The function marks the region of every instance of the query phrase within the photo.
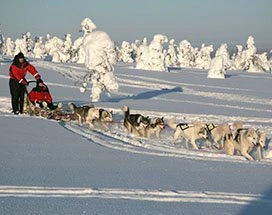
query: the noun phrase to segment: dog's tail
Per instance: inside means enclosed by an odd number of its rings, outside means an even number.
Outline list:
[[[125,107],[124,105],[121,109],[124,113],[126,118],[128,115],[129,117],[130,111],[129,107],[125,105]]]
[[[174,118],[172,118],[168,120],[168,123],[167,123],[170,128],[175,130],[177,126],[176,119]]]

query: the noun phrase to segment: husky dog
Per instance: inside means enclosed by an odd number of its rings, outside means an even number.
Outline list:
[[[94,128],[93,120],[94,122],[94,120],[99,118],[99,110],[93,107],[95,106],[91,105],[93,106],[84,106],[78,107],[73,103],[71,103],[68,105],[70,109],[74,111],[74,116],[77,121],[78,121],[79,125],[83,125],[85,123],[89,124],[90,129],[91,128]]]
[[[33,104],[32,103],[29,98],[28,93],[25,93],[24,100],[24,104],[23,109],[24,113],[26,113],[32,115],[38,115],[38,108]]]
[[[235,151],[241,151],[241,147],[235,140],[234,142],[233,135],[230,133],[229,133],[225,135],[223,140],[223,144],[224,150],[227,155],[234,155],[235,153]]]
[[[240,146],[240,151],[242,156],[249,160],[254,160],[253,157],[248,154],[256,145],[257,147],[258,139],[258,131],[252,128],[247,128],[249,129],[239,129],[238,128],[237,133],[234,139]]]
[[[81,106],[79,107],[77,106],[73,103],[69,103],[68,105],[69,109],[73,111],[74,113],[74,117],[76,121],[77,119],[78,123],[78,124],[82,125],[86,120],[86,116],[89,109],[90,108],[94,107],[93,105],[91,106]]]
[[[153,134],[158,138],[160,138],[160,134],[163,128],[164,130],[165,126],[163,117],[159,118],[155,117],[157,118],[150,119],[150,123],[148,125],[145,129],[145,133],[146,137],[150,138]]]
[[[229,125],[227,123],[223,123],[223,124],[216,125],[212,124],[207,124],[207,128],[208,132],[211,136],[212,140],[216,145],[212,145],[214,146],[218,149],[222,149],[223,148],[223,144],[224,138],[227,134],[231,134],[231,130]]]
[[[127,131],[127,135],[131,135],[130,134],[132,131],[135,136],[145,136],[145,130],[149,123],[149,118],[144,116],[140,114],[130,114],[130,110],[128,106],[124,106],[121,108],[124,113],[124,120],[123,124]]]
[[[229,155],[234,155],[235,149],[233,140],[233,136],[230,134],[228,134],[224,136],[224,149],[226,154]]]
[[[169,127],[175,130],[173,137],[174,144],[179,137],[183,137],[186,141],[186,144],[190,141],[191,144],[194,149],[199,150],[199,149],[196,144],[196,140],[203,138],[206,140],[208,139],[208,134],[207,129],[205,124],[199,122],[195,122],[191,124],[183,123],[176,124],[175,121],[175,119],[170,119],[168,122]]]
[[[238,129],[242,129],[243,127],[243,122],[239,121],[236,121],[234,122],[230,125],[230,127],[234,138],[237,133]]]
[[[108,130],[108,126],[107,124],[113,121],[112,111],[109,111],[102,108],[100,108],[99,111],[99,116],[98,120],[96,120],[98,121],[94,120],[95,125],[97,121],[98,123],[103,127],[101,128],[103,128],[107,130]]]
[[[257,130],[258,136],[257,144],[256,146],[256,150],[258,154],[258,160],[260,160],[264,158],[263,153],[263,151],[266,147],[266,133],[262,131]]]

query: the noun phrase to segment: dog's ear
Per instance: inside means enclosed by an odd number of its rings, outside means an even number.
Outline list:
[[[249,128],[247,133],[248,133],[249,136],[253,136],[255,132],[256,132],[254,128]]]
[[[111,109],[110,114],[113,114],[113,111]]]

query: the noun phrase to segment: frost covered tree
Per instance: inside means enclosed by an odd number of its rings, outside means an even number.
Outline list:
[[[177,49],[177,45],[175,44],[175,40],[173,39],[172,38],[169,42],[169,43],[166,56],[165,59],[165,65],[168,66],[179,66],[179,64],[177,54],[178,53]]]
[[[245,63],[243,53],[243,46],[241,45],[236,45],[237,51],[232,57],[232,69],[237,70],[244,70],[245,66]]]
[[[0,31],[0,54],[4,53],[3,52],[4,42],[4,38],[1,32],[1,29]]]
[[[148,70],[159,71],[165,71],[166,68],[165,63],[166,50],[163,49],[163,44],[168,42],[168,40],[166,36],[159,34],[153,36],[153,38],[149,45],[148,46],[146,38],[144,38],[143,42],[139,47],[139,57],[137,58],[136,67],[138,69]]]
[[[85,61],[85,53],[84,49],[82,45],[83,43],[83,39],[84,39],[86,35],[90,33],[96,29],[96,25],[94,24],[90,18],[84,18],[81,23],[81,30],[79,31],[83,32],[83,36],[75,40],[72,47],[74,54],[73,58],[73,62],[80,63],[84,63]]]
[[[69,54],[71,51],[73,42],[72,41],[71,34],[66,34],[65,36],[65,40],[63,45],[63,49],[64,53],[65,53]]]
[[[226,43],[222,44],[221,44],[219,48],[216,50],[215,57],[220,56],[222,56],[225,69],[226,70],[230,69],[232,64],[230,58],[229,52],[228,51],[228,47]]]
[[[131,47],[133,51],[132,52],[132,58],[134,62],[136,62],[140,55],[140,49],[141,41],[139,40],[135,40],[132,44],[131,42]]]
[[[210,69],[209,69],[207,78],[212,78],[225,79],[225,70],[224,57],[221,55],[219,55],[214,58],[213,58],[211,62]]]
[[[29,32],[25,33],[26,51],[27,51],[26,56],[29,57],[33,57],[33,54],[34,42],[31,37],[31,33]]]
[[[271,55],[270,59],[268,61],[270,69],[271,72],[272,70],[272,50],[270,51]]]
[[[121,47],[119,51],[120,55],[120,61],[122,61],[126,63],[132,63],[135,61],[132,59],[133,53],[133,49],[130,44],[129,42],[125,41],[123,41]]]
[[[3,50],[3,54],[9,56],[14,56],[14,50],[15,52],[14,48],[15,50],[15,45],[11,38],[9,37],[8,36],[4,44]]]
[[[45,58],[45,47],[43,43],[43,42],[41,35],[38,39],[37,37],[34,45],[33,53],[34,55],[34,58],[43,59]]]
[[[204,45],[206,44],[202,44],[200,50],[197,52],[195,62],[195,67],[201,69],[209,69],[210,67],[211,62],[212,58],[211,59],[211,54],[213,51],[213,45],[207,46]]]
[[[182,40],[179,45],[178,50],[178,58],[179,64],[182,68],[183,67],[189,68],[194,66],[195,62],[194,49],[190,43],[186,40]]]
[[[17,38],[15,41],[15,47],[14,54],[19,54],[17,53],[21,52],[25,55],[26,55],[28,51],[27,50],[26,35],[24,34],[23,33],[22,38]]]
[[[92,95],[91,93],[92,102],[96,102],[100,100],[101,93],[104,91],[109,94],[118,91],[119,86],[113,73],[114,69],[113,66],[116,62],[116,56],[115,45],[108,35],[108,34],[102,31],[91,31],[85,35],[82,42],[82,46],[84,50],[85,54],[85,59],[84,63],[88,71],[85,76],[85,81],[87,80],[92,82]],[[81,87],[82,92],[85,91],[87,83],[83,83],[82,89]]]
[[[249,72],[258,72],[269,71],[269,66],[267,60],[266,54],[262,55],[258,55],[257,53],[257,49],[255,45],[254,37],[250,36],[249,35],[247,42],[247,48],[244,52],[245,64],[245,70]]]
[[[70,57],[69,53],[65,53],[64,46],[64,41],[61,39],[55,36],[51,38],[49,34],[48,33],[47,38],[45,45],[45,49],[47,54],[52,57],[52,62],[69,62],[67,61],[71,58]]]
[[[147,70],[149,69],[149,61],[148,63],[149,57],[149,49],[148,45],[147,38],[144,38],[141,44],[138,49],[138,54],[136,60],[136,69],[140,69]]]
[[[166,36],[159,34],[158,34],[154,36],[153,39],[150,44],[148,49],[149,51],[149,58],[148,62],[149,64],[150,70],[159,71],[165,71],[166,69],[165,62],[166,50],[163,49],[163,44],[168,42],[168,40]]]

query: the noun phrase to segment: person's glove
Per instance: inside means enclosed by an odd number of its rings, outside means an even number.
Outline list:
[[[41,79],[37,79],[36,83],[37,81],[37,86],[42,87],[44,88],[45,86],[42,80]]]
[[[26,79],[25,78],[21,78],[23,79],[20,79],[19,83],[24,85],[28,85],[28,83]]]
[[[42,79],[40,78],[42,77],[38,74],[35,75],[37,76],[34,76],[36,80]]]
[[[43,83],[42,79],[40,78],[36,80],[37,85],[40,85],[38,84]]]

